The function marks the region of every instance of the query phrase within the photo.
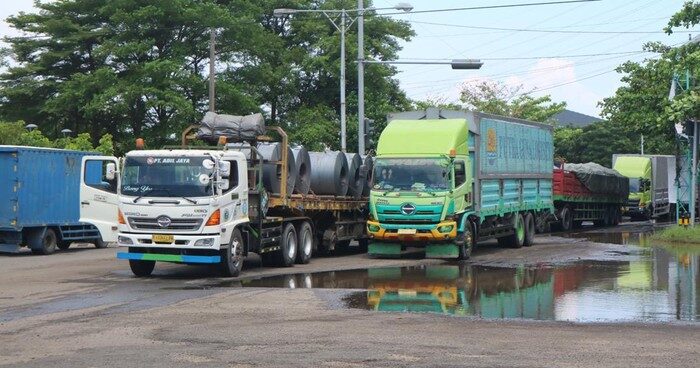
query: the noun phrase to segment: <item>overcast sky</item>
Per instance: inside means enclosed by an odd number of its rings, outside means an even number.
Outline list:
[[[603,0],[598,2],[509,8],[398,15],[392,17],[410,21],[417,34],[415,38],[403,44],[404,48],[400,54],[400,59],[428,59],[481,58],[485,64],[479,71],[453,70],[447,65],[401,65],[398,77],[404,90],[414,99],[436,98],[451,101],[458,99],[460,86],[467,81],[496,80],[537,90],[536,95],[551,94],[555,101],[566,101],[571,110],[598,116],[597,102],[613,94],[620,83],[614,68],[627,60],[640,61],[654,55],[642,52],[643,44],[650,41],[661,41],[672,46],[688,40],[689,31],[681,31],[669,37],[661,31],[671,15],[681,8],[684,0]],[[409,2],[415,11],[443,8],[471,7],[538,2],[533,0],[414,0],[410,1],[375,0],[375,7],[390,7],[399,2]],[[20,11],[33,11],[33,0],[13,0],[0,3],[0,17],[5,18]],[[15,34],[3,20],[0,29],[2,35]],[[483,29],[483,27],[509,29],[505,30]],[[348,55],[349,60],[355,59],[355,55]]]

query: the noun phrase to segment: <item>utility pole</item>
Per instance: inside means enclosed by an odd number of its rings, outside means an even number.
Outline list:
[[[347,14],[343,8],[341,15],[341,26],[340,28],[341,44],[340,77],[340,83],[341,127],[341,149],[343,152],[347,152],[346,115],[346,73],[345,62],[346,58],[345,45],[346,20]]]
[[[210,51],[209,70],[209,112],[215,112],[215,57],[215,32],[213,26],[210,30],[210,40],[209,47]]]
[[[644,136],[645,135],[641,134],[641,155],[644,155]]]
[[[365,116],[364,93],[364,14],[364,0],[358,0],[357,12],[358,34],[358,62],[357,66],[358,74],[358,154],[365,155],[365,146],[364,137],[365,133],[364,124]]]

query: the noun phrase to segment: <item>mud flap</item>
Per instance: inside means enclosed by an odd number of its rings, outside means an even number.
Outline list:
[[[459,250],[456,244],[449,243],[444,244],[432,244],[426,245],[425,252],[425,258],[446,258],[455,259],[459,257]]]
[[[369,242],[367,255],[375,257],[400,257],[401,253],[401,244],[397,243]]]

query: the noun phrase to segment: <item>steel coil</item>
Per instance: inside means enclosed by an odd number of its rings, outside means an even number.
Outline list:
[[[370,194],[372,180],[373,174],[373,169],[374,161],[373,157],[369,155],[365,155],[363,158],[363,165],[365,165],[367,172],[363,188],[362,195],[366,197]]]
[[[348,191],[348,167],[346,158],[343,152],[329,151],[327,152],[309,152],[311,165],[313,169],[311,172],[311,191],[316,194],[325,195],[346,196]]]
[[[362,160],[359,154],[355,153],[344,153],[348,164],[348,196],[351,196],[355,198],[359,198],[362,194],[363,186],[364,186],[363,177],[361,176],[360,169],[362,165]]]
[[[272,193],[280,193],[282,176],[281,167],[274,162],[281,161],[282,152],[280,143],[259,143],[256,148],[264,158],[263,171],[263,183],[266,189]],[[287,181],[286,190],[288,194],[292,194],[295,184],[297,170],[292,150],[288,146],[287,161]]]
[[[308,194],[310,189],[311,173],[311,160],[308,151],[302,146],[292,148],[292,150],[296,167],[296,180],[294,188],[295,193],[304,194]]]

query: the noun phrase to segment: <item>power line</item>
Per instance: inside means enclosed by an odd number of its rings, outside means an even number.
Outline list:
[[[439,9],[423,10],[407,12],[382,13],[377,15],[401,15],[425,13],[446,12],[458,11],[473,10],[482,10],[489,9],[510,8],[536,6],[550,5],[571,4],[576,3],[597,2],[603,0],[568,0],[566,1],[538,2],[533,3],[511,4],[496,5],[472,7],[449,8],[443,9]]]
[[[561,55],[539,56],[515,57],[507,57],[485,58],[480,58],[480,60],[491,61],[527,60],[548,59],[565,58],[595,57],[599,56],[622,55],[637,54],[644,51],[635,50],[637,51],[626,51],[620,52],[600,53],[584,54],[566,55]],[[427,58],[402,58],[402,60],[414,60],[437,61],[449,61],[453,59]]]
[[[450,24],[433,22],[415,21],[407,20],[406,22],[418,24],[441,26],[472,29],[501,31],[520,32],[547,33],[576,34],[664,34],[664,31],[596,31],[574,30],[552,29],[537,29],[515,28],[490,27],[486,26],[474,26],[455,24]],[[700,33],[700,31],[687,31],[690,33]]]

